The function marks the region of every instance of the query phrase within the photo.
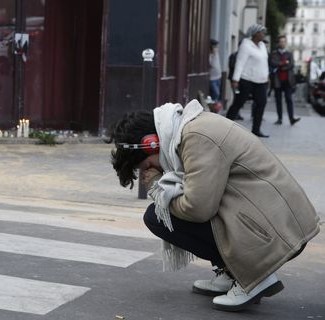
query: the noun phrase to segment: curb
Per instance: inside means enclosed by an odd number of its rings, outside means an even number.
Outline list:
[[[107,139],[107,137],[69,137],[67,138],[57,138],[56,140],[57,144],[105,144]],[[0,138],[0,145],[3,144],[7,145],[11,144],[16,145],[16,144],[23,145],[37,145],[37,144],[41,145],[41,144],[39,139],[31,138],[19,138],[13,137],[15,138]]]

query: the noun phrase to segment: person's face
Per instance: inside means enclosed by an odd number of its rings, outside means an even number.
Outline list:
[[[265,37],[265,32],[263,31],[259,31],[261,32],[257,32],[253,37],[253,40],[256,40],[258,42],[263,41],[263,40]]]
[[[284,49],[286,46],[286,38],[280,38],[278,42],[278,47],[282,49]]]
[[[212,54],[216,54],[218,50],[218,46],[216,45],[214,46],[212,46],[211,51]]]
[[[162,169],[159,160],[159,154],[154,154],[149,156],[138,165],[138,168],[142,170],[146,170],[150,168],[154,168],[160,171],[162,171]]]

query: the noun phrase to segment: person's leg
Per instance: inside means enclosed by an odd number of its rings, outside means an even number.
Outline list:
[[[267,100],[267,83],[262,84],[258,84],[254,83],[253,86],[253,99],[255,103],[255,105],[253,117],[253,121],[252,132],[258,136],[261,137],[269,137],[261,133],[260,128],[264,112],[265,107]]]
[[[275,88],[275,95],[276,107],[278,119],[275,123],[276,124],[282,124],[282,89],[281,87],[279,88]]]
[[[233,103],[230,107],[227,113],[226,117],[232,120],[235,120],[241,107],[242,107],[248,98],[249,95],[252,89],[252,83],[248,81],[241,79],[239,83],[239,88],[238,88],[240,92],[237,94],[235,94]]]
[[[221,78],[216,80],[217,90],[218,95],[217,96],[217,101],[220,101],[221,99]]]
[[[170,232],[164,225],[162,221],[159,222],[155,213],[155,208],[154,204],[151,204],[146,211],[143,218],[146,225],[153,234],[162,239],[180,248],[190,252],[196,256],[205,260],[211,261],[212,265],[216,265],[222,269],[225,265],[220,255],[216,244],[214,238],[210,222],[202,223],[194,223],[179,219],[171,214],[171,219],[174,231]]]
[[[213,267],[214,275],[210,280],[196,280],[193,285],[192,289],[194,293],[212,296],[217,296],[226,293],[231,287],[233,283],[233,278],[226,269],[225,265],[220,255],[214,239],[211,227],[210,222],[202,223],[193,223],[182,220],[172,215],[171,214],[171,219],[174,230],[171,232],[164,226],[163,222],[158,222],[155,212],[155,207],[153,203],[148,207],[144,217],[144,221],[149,230],[162,239],[176,246],[192,253],[198,257],[210,261]]]
[[[287,81],[283,86],[284,93],[285,97],[286,104],[287,106],[287,110],[290,122],[293,118],[293,107],[292,92],[292,88],[288,85]]]
[[[210,80],[209,83],[209,92],[212,100],[214,101],[218,101],[219,95],[219,87],[218,80]]]
[[[289,119],[291,124],[292,125],[300,120],[300,118],[294,118],[294,109],[292,95],[292,89],[289,85],[289,83],[285,83],[284,88],[285,97]]]

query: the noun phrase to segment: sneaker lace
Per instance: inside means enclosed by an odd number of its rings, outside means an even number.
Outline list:
[[[236,296],[246,294],[246,292],[244,290],[236,280],[234,280],[233,283],[232,288],[229,290]]]
[[[215,274],[216,278],[217,277],[225,273],[225,269],[223,268],[218,268],[213,270]]]

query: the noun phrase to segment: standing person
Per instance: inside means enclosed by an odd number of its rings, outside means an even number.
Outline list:
[[[228,78],[231,83],[234,72],[238,51],[231,53],[228,59]],[[239,112],[233,120],[244,120],[244,119]],[[235,90],[232,90],[234,95],[236,94]],[[239,44],[240,46],[240,43]]]
[[[319,231],[319,218],[303,190],[276,156],[254,135],[236,123],[220,115],[202,111],[203,107],[194,99],[184,108],[179,104],[168,103],[151,111],[136,112],[125,115],[116,125],[111,137],[115,143],[116,149],[112,151],[112,163],[122,186],[133,186],[137,168],[141,169],[142,179],[154,201],[147,209],[144,215],[144,222],[155,235],[164,240],[165,248],[163,256],[173,269],[182,267],[191,260],[193,254],[211,262],[215,274],[212,280],[198,280],[194,282],[193,291],[201,294],[214,295],[213,304],[216,309],[234,311],[243,309],[265,297],[270,297],[283,289],[283,285],[274,274],[282,265],[299,254],[305,246]]]
[[[222,74],[221,69],[220,58],[218,48],[218,41],[211,39],[210,42],[209,66],[209,89],[210,95],[213,101],[216,102],[220,101],[221,76]]]
[[[266,29],[263,25],[255,24],[250,26],[247,32],[247,38],[243,39],[238,51],[234,73],[232,79],[232,85],[236,93],[237,92],[233,103],[227,113],[226,117],[234,121],[239,111],[247,100],[250,94],[252,95],[254,104],[253,113],[253,121],[252,132],[259,137],[266,138],[270,136],[263,134],[260,130],[260,128],[265,107],[267,100],[267,93],[269,69],[268,62],[268,53],[265,44],[263,40],[265,36]]]
[[[277,38],[277,49],[272,52],[270,62],[271,66],[275,71],[273,74],[273,82],[275,93],[277,113],[278,119],[274,124],[278,125],[282,125],[282,92],[284,92],[290,124],[293,125],[301,119],[299,118],[294,118],[294,109],[292,95],[295,86],[294,63],[293,57],[292,53],[286,50],[286,38],[283,34]]]

